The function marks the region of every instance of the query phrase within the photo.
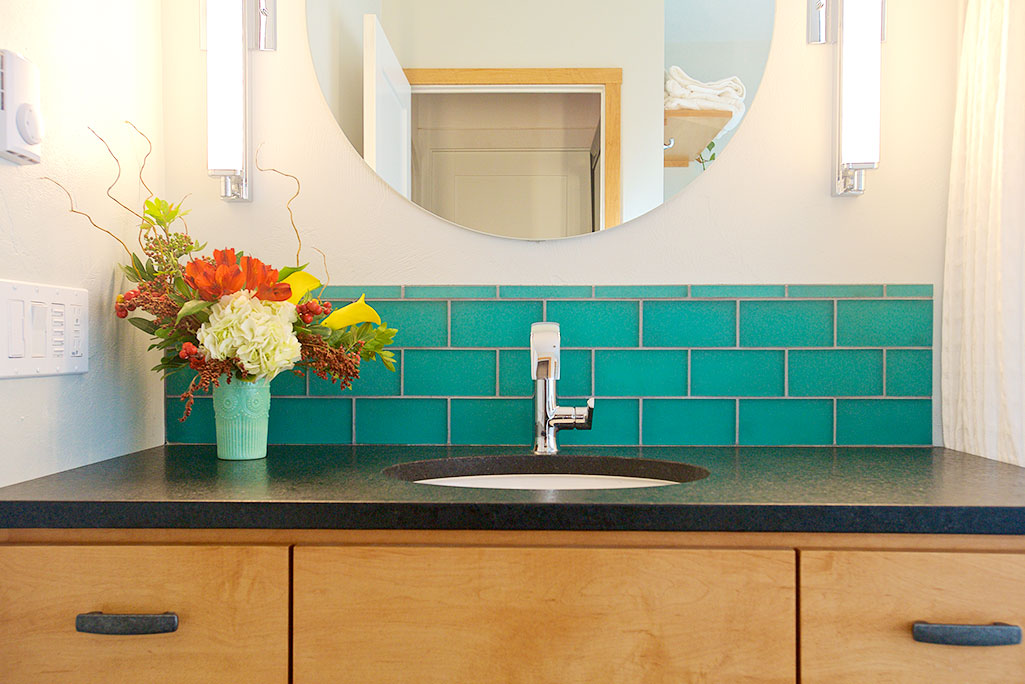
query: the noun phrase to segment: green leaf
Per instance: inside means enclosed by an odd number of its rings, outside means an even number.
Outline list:
[[[136,273],[132,267],[121,264],[118,264],[118,266],[122,271],[128,280],[132,282],[140,282],[140,277]]]
[[[157,324],[154,321],[138,317],[127,318],[127,321],[136,327],[151,335],[155,334],[158,328]]]
[[[707,149],[710,151],[714,149],[715,147],[715,142],[713,141],[709,143],[706,149]]]
[[[137,255],[132,252],[131,256],[134,268],[139,277],[143,277],[147,273],[146,269],[144,265]]]
[[[305,270],[309,265],[308,263],[298,267],[286,267],[282,268],[279,272],[279,277],[278,282],[282,282],[291,274]]]
[[[713,161],[716,159],[716,155],[717,154],[713,153],[710,158],[709,161]]]
[[[212,306],[214,302],[203,300],[190,300],[183,305],[176,318],[176,323],[180,322],[184,317],[196,314],[200,312],[204,311]]]

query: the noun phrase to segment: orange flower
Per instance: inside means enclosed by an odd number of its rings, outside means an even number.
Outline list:
[[[289,299],[291,295],[291,287],[286,283],[278,283],[278,270],[269,267],[257,259],[246,256],[236,259],[235,249],[215,250],[213,254],[213,263],[199,259],[194,260],[186,265],[185,280],[188,285],[196,290],[202,299],[208,301],[216,301],[223,296],[233,294],[243,289],[253,290],[258,299],[273,301],[281,301]]]
[[[269,301],[281,301],[288,300],[291,296],[291,286],[287,283],[278,283],[279,271],[268,266],[257,259],[246,256],[240,258],[241,271],[245,276],[245,288],[253,291],[258,299]]]

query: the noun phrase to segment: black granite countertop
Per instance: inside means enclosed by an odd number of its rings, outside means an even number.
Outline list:
[[[471,455],[524,453],[516,447],[271,446],[265,461],[218,462],[213,446],[170,445],[151,449],[0,489],[0,528],[247,528],[270,529],[423,529],[855,532],[990,534],[1025,534],[1025,469],[941,448],[669,448],[566,448],[563,453],[639,457],[684,462],[707,468],[711,476],[695,482],[656,488],[608,490],[530,491],[450,488],[405,482],[381,474],[386,466],[415,460]]]

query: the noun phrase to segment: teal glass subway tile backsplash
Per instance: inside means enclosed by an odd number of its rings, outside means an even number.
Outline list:
[[[543,302],[523,301],[453,301],[451,305],[451,320],[452,342],[453,346],[486,347],[524,347],[529,345],[523,340],[528,339],[531,323],[541,320],[543,313]],[[406,341],[396,336],[396,344],[406,345]],[[406,336],[415,341],[415,336]],[[400,329],[400,336],[404,334]]]
[[[644,302],[643,323],[643,342],[646,347],[736,347],[736,320],[737,305],[735,301],[655,301]]]
[[[740,345],[748,347],[824,347],[833,345],[834,333],[833,317],[834,301],[740,301]]]
[[[331,286],[324,295],[340,306],[364,293],[386,323],[399,329],[394,344],[396,373],[375,362],[365,362],[352,388],[342,392],[336,383],[284,373],[274,380],[269,438],[273,443],[402,444],[493,444],[528,448],[532,435],[534,383],[529,376],[529,331],[532,322],[544,320],[560,323],[563,345],[558,392],[562,405],[582,405],[587,396],[597,397],[593,430],[560,432],[560,444],[571,445],[926,445],[932,440],[933,310],[932,285],[715,285],[525,286],[479,285]],[[179,423],[183,405],[178,398],[193,378],[188,370],[166,381],[166,432],[168,443],[213,443],[213,407],[209,395],[197,395],[191,419]]]
[[[639,343],[639,301],[550,301],[547,305],[547,320],[560,322],[562,347],[636,347]]]

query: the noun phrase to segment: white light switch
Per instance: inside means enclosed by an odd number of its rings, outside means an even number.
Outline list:
[[[30,349],[32,358],[43,358],[47,356],[47,328],[48,306],[40,302],[32,302],[31,305]]]
[[[0,378],[29,377],[88,372],[88,291],[81,289],[4,280],[0,280],[0,314],[5,320],[0,321]]]
[[[25,356],[25,320],[24,301],[18,300],[8,300],[8,358],[21,358]]]

